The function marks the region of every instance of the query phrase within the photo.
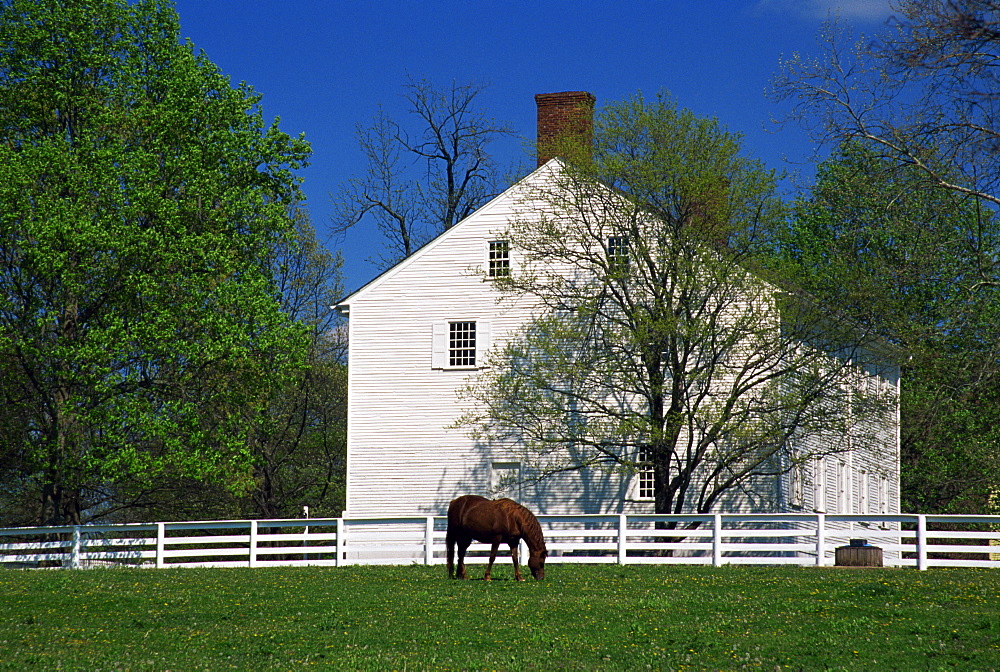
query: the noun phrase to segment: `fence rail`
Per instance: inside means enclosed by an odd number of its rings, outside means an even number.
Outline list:
[[[766,514],[714,514],[710,515],[614,515],[538,516],[546,535],[550,563],[685,564],[713,565],[752,564],[833,565],[836,549],[859,537],[882,549],[886,566],[911,566],[923,570],[933,567],[1000,567],[1000,516]],[[170,522],[0,529],[0,566],[85,568],[102,566],[171,567],[255,567],[300,565],[399,564],[442,564],[446,561],[445,539],[446,517],[418,517]],[[467,562],[485,563],[489,546],[473,544]]]

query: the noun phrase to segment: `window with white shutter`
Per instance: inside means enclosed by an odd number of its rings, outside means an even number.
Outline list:
[[[455,320],[433,324],[432,369],[476,369],[482,367],[486,352],[489,346],[490,330],[489,322],[474,320]]]

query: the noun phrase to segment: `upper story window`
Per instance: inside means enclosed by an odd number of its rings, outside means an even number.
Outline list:
[[[606,250],[608,262],[608,270],[611,275],[619,275],[627,273],[629,268],[629,242],[627,236],[612,236],[607,239],[607,246]]]
[[[510,251],[509,242],[504,240],[498,240],[488,242],[488,273],[489,277],[509,277],[511,268],[510,263]]]

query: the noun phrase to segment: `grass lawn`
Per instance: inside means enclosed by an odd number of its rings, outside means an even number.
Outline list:
[[[763,567],[595,566],[549,565],[545,582],[514,583],[509,564],[495,567],[493,582],[447,580],[444,567],[389,567],[44,571],[0,570],[0,670],[297,670],[311,666],[338,669],[408,670],[693,669],[936,669],[1000,670],[1000,570],[831,569]],[[482,566],[471,566],[471,576],[482,577]]]

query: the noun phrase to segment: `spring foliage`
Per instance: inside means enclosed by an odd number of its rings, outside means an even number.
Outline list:
[[[268,260],[271,248],[293,230],[287,206],[299,193],[294,170],[303,165],[310,151],[303,138],[291,138],[263,118],[259,96],[246,84],[232,86],[207,57],[179,39],[178,16],[165,0],[5,0],[0,5],[0,345],[4,361],[4,431],[17,439],[23,466],[22,487],[38,491],[40,522],[76,521],[105,486],[124,476],[153,478],[169,470],[245,488],[250,464],[242,439],[252,430],[234,410],[263,403],[268,390],[300,362],[305,344],[303,330],[282,313]]]

